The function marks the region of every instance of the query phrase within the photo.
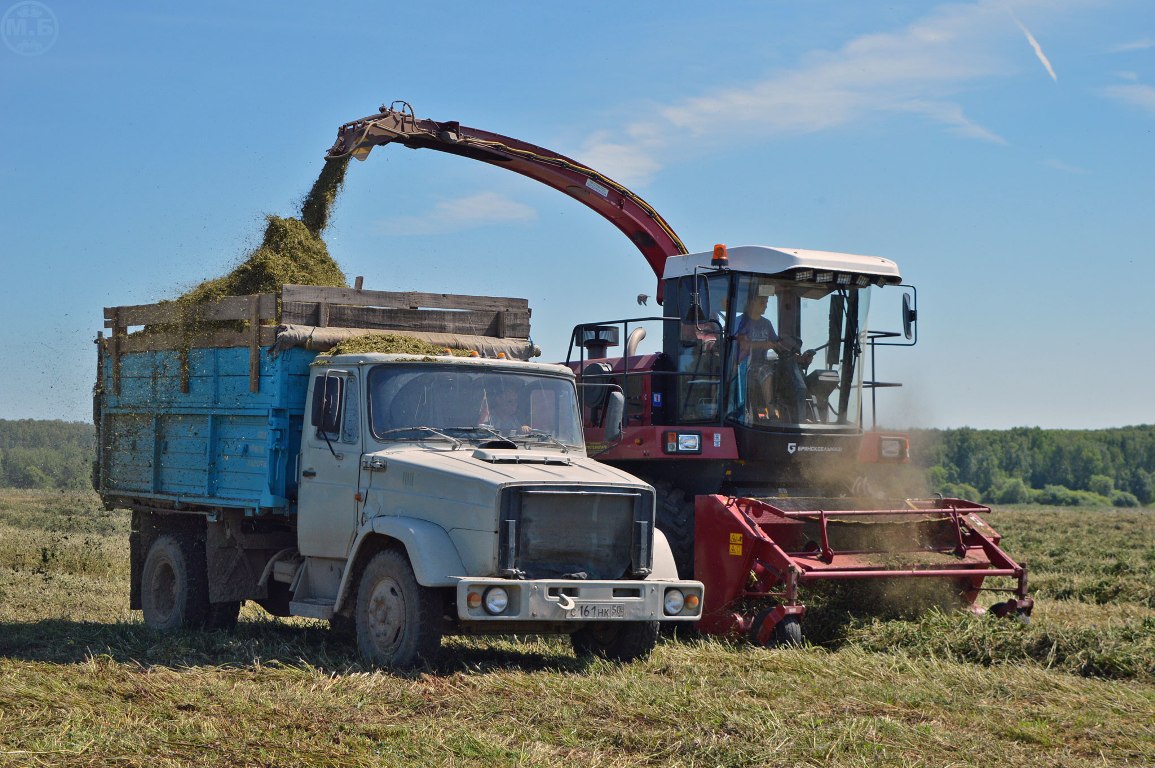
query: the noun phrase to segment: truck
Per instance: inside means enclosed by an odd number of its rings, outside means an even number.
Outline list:
[[[876,391],[900,384],[879,380],[874,370],[877,348],[913,345],[917,342],[917,293],[890,258],[800,248],[718,244],[693,254],[651,204],[605,174],[550,149],[455,122],[417,118],[408,103],[396,102],[341,126],[327,157],[365,160],[375,147],[394,145],[445,152],[517,173],[571,196],[624,233],[654,271],[661,314],[577,323],[565,363],[577,376],[588,449],[599,460],[643,478],[658,490],[657,526],[668,537],[681,577],[700,579],[706,586],[706,608],[697,629],[712,634],[747,636],[759,644],[800,641],[804,588],[859,581],[889,591],[895,582],[922,582],[949,596],[945,604],[972,607],[982,589],[1008,594],[990,610],[1026,621],[1032,610],[1025,569],[1001,549],[999,536],[981,517],[987,508],[966,500],[887,498],[877,488],[886,470],[909,462],[909,440],[903,432],[877,429]],[[902,290],[900,330],[872,330],[867,321],[871,296],[886,288]],[[617,387],[626,397],[624,429],[611,414],[609,393]],[[657,351],[640,352],[646,337],[660,339]],[[871,429],[863,428],[867,399],[872,406]],[[901,589],[911,603],[922,590]]]
[[[445,634],[569,634],[575,652],[624,661],[645,657],[655,645],[659,622],[693,622],[702,616],[703,584],[679,578],[669,545],[655,526],[655,494],[649,484],[586,456],[574,375],[564,366],[531,361],[528,301],[517,299],[285,285],[276,293],[228,297],[195,306],[180,302],[106,308],[93,406],[98,442],[93,482],[106,507],[130,510],[130,603],[155,630],[234,627],[243,601],[253,601],[273,615],[318,618],[355,633],[360,655],[376,665],[403,669],[432,661]],[[328,352],[338,343],[386,330],[431,345],[438,352]],[[620,413],[625,398],[612,394]]]

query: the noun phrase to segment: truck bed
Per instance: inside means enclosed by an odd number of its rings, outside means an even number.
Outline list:
[[[120,393],[114,392],[108,380],[102,413],[99,488],[104,494],[160,499],[175,503],[241,508],[251,513],[291,513],[296,484],[292,461],[299,451],[308,366],[318,353],[293,348],[273,357],[268,347],[261,348],[258,392],[250,391],[249,349],[235,348],[192,348],[187,351],[187,391],[182,391],[182,353],[171,349],[125,354],[120,364]],[[107,361],[102,370],[112,371]]]
[[[99,359],[93,409],[99,444],[94,484],[108,505],[162,509],[241,509],[248,515],[295,514],[296,470],[310,362],[344,335],[387,331],[436,338],[443,343],[514,357],[529,349],[529,308],[525,299],[388,292],[284,285],[280,293],[227,298],[195,307],[177,302],[105,308],[105,324],[111,335],[98,337]]]

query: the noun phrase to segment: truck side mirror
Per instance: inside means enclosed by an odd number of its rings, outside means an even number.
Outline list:
[[[340,432],[342,417],[342,393],[344,381],[341,377],[327,374],[323,377],[318,377],[314,382],[311,413],[311,425],[325,433],[331,434]]]
[[[917,307],[912,304],[912,294],[908,293],[903,293],[902,312],[903,331],[906,339],[911,340],[913,335],[914,325],[917,320]]]
[[[609,392],[608,402],[606,406],[605,425],[605,440],[612,443],[620,439],[623,431],[623,420],[625,409],[625,398],[623,393],[619,391]]]

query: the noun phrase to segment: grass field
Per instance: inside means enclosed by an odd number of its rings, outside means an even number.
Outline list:
[[[843,625],[826,646],[776,651],[714,641],[663,642],[648,661],[627,665],[578,661],[564,640],[484,641],[449,639],[437,669],[401,677],[364,667],[349,646],[319,622],[274,620],[249,604],[235,633],[158,635],[128,610],[127,514],[103,511],[90,493],[0,491],[0,766],[363,766],[390,765],[665,766],[1155,766],[1155,511],[1005,509],[990,516],[1013,556],[1030,564],[1037,606],[1031,625],[956,614],[931,614],[914,621],[863,621]]]

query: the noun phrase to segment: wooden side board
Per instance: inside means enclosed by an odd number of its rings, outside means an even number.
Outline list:
[[[391,292],[308,286],[285,285],[282,290],[281,323],[333,327],[344,327],[466,334],[504,338],[529,338],[530,309],[526,299],[412,292]]]
[[[271,293],[225,298],[196,305],[174,302],[104,308],[105,327],[111,330],[108,338],[99,340],[109,355],[113,391],[120,394],[121,355],[134,352],[177,350],[186,362],[190,347],[249,347],[250,356],[250,387],[253,392],[259,391],[260,348],[275,343],[277,324],[439,333],[519,339],[530,338],[530,310],[527,299],[414,292],[372,291],[330,287],[284,285],[279,296]],[[236,328],[197,328],[201,323],[237,322]],[[148,332],[129,334],[129,329],[152,325]],[[182,387],[187,387],[187,376],[182,375]]]
[[[187,365],[187,351],[193,347],[248,347],[250,352],[250,391],[259,391],[259,364],[260,346],[274,343],[277,301],[275,294],[255,294],[250,296],[230,297],[197,305],[168,302],[151,305],[135,305],[105,308],[105,326],[111,330],[110,337],[103,341],[111,359],[112,388],[115,394],[120,394],[122,354],[134,352],[168,350],[181,350],[183,364]],[[170,326],[178,330],[153,331],[129,334],[127,329],[139,326]],[[237,329],[210,327],[198,329],[198,324],[224,322],[237,321]],[[188,381],[187,373],[181,373],[182,391],[187,392]]]

